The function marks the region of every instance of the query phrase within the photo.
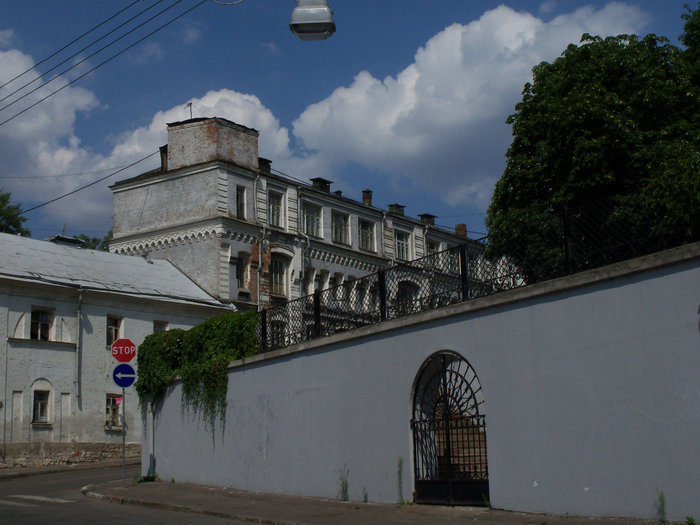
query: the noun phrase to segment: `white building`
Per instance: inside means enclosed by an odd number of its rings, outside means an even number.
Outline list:
[[[112,185],[114,204],[113,238],[109,250],[118,253],[168,259],[213,296],[245,307],[289,300],[356,279],[402,260],[408,261],[466,242],[466,227],[458,224],[455,234],[435,227],[433,215],[423,214],[419,220],[405,216],[401,204],[391,204],[385,211],[372,205],[372,190],[363,190],[361,202],[347,198],[338,191],[331,192],[331,181],[317,177],[309,185],[273,173],[270,161],[258,157],[258,132],[221,118],[200,118],[168,124],[168,144],[161,149],[161,168]]]
[[[80,248],[74,239],[57,238],[52,243],[0,233],[0,420],[4,456],[8,444],[35,442],[83,442],[120,444],[122,440],[121,412],[125,404],[126,441],[141,442],[141,421],[137,396],[133,387],[128,387],[122,404],[122,389],[114,383],[113,371],[117,363],[111,355],[110,346],[116,338],[128,338],[138,346],[149,333],[170,328],[189,328],[209,317],[231,309],[210,296],[167,261],[124,256]]]

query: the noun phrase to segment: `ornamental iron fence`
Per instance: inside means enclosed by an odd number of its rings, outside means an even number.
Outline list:
[[[258,333],[262,352],[420,312],[499,293],[537,282],[597,267],[698,240],[698,230],[683,224],[651,222],[649,210],[635,209],[634,204],[609,199],[577,208],[564,206],[550,209],[527,221],[515,222],[508,231],[501,231],[410,262],[397,261],[378,272],[287,302],[273,305],[261,311]]]

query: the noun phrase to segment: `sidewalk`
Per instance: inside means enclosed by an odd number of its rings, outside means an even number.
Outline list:
[[[259,494],[230,489],[191,484],[158,481],[135,484],[131,482],[124,488],[117,482],[96,486],[87,486],[82,489],[83,495],[114,503],[140,505],[154,508],[214,516],[261,524],[288,525],[383,525],[387,524],[418,525],[449,523],[512,524],[525,525],[598,525],[602,524],[631,525],[651,524],[655,521],[618,518],[594,518],[559,516],[519,513],[472,507],[459,507],[385,504],[346,502],[317,498]]]

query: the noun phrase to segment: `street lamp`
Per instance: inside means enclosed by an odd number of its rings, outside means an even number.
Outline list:
[[[335,24],[332,17],[332,11],[328,5],[327,0],[296,0],[297,6],[293,11],[289,26],[291,31],[300,39],[304,41],[317,40],[324,40],[331,36],[336,30]]]

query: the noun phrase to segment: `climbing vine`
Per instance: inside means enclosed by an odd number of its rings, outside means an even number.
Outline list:
[[[188,330],[172,330],[149,335],[139,347],[137,354],[138,376],[135,386],[142,406],[149,400],[152,406],[161,399],[174,379],[179,376],[182,382],[183,402],[202,412],[212,424],[217,415],[222,418],[225,414],[228,379],[227,366],[230,361],[254,355],[258,352],[259,344],[256,332],[258,317],[255,311],[241,313],[226,313],[207,320]]]

